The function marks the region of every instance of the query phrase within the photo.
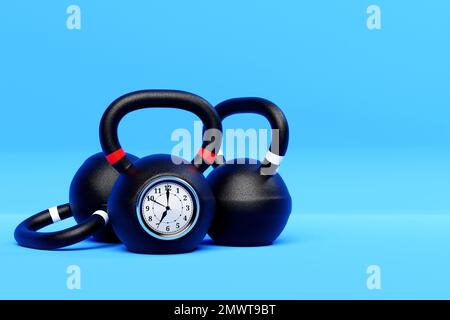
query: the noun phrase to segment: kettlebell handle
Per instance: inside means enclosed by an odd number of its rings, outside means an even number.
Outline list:
[[[224,101],[218,104],[215,108],[222,120],[229,116],[236,114],[249,113],[258,114],[263,116],[269,121],[272,130],[271,135],[271,144],[261,166],[261,173],[264,174],[264,168],[271,168],[273,171],[267,170],[265,171],[275,173],[287,151],[289,139],[289,128],[287,120],[283,112],[277,105],[270,101],[262,98],[252,97],[247,97],[245,98],[235,98]],[[220,164],[220,162],[224,162],[223,155],[217,157],[215,165],[216,166]],[[278,145],[275,147],[273,142],[277,142]],[[269,175],[272,173],[266,173]]]
[[[118,135],[118,127],[121,120],[129,113],[140,109],[161,107],[159,108],[173,108],[189,111],[197,115],[202,120],[205,129],[216,129],[217,134],[209,136],[204,134],[203,139],[202,148],[197,154],[192,162],[201,172],[205,171],[215,160],[215,150],[220,150],[222,126],[221,122],[216,110],[204,99],[196,95],[184,91],[168,90],[143,90],[126,94],[113,101],[104,113],[101,120],[99,129],[101,146],[108,162],[120,173],[125,172],[133,165],[127,157],[119,142]]]

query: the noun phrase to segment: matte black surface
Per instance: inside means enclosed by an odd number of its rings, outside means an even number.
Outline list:
[[[127,156],[115,163],[114,167],[120,174],[108,201],[108,209],[113,227],[118,237],[130,251],[142,253],[177,253],[190,251],[196,248],[206,234],[211,224],[215,207],[215,202],[211,189],[202,173],[210,164],[205,162],[198,156],[190,163],[183,162],[180,158],[168,155],[154,155],[138,160],[132,164]],[[146,185],[154,179],[165,176],[175,176],[185,181],[193,187],[197,194],[200,204],[200,210],[198,219],[195,225],[188,233],[177,239],[165,240],[159,239],[146,232],[140,224],[136,212],[136,206],[140,193]],[[139,109],[159,107],[181,109],[193,112],[202,120],[206,130],[215,129],[219,135],[210,142],[204,134],[202,147],[210,151],[219,150],[221,143],[221,122],[217,112],[207,101],[200,97],[186,92],[167,90],[144,90],[127,94],[117,99],[110,105],[102,116],[99,133],[103,151],[106,156],[121,149],[117,131],[120,122],[126,114]]]
[[[289,128],[287,120],[283,112],[277,105],[270,101],[262,98],[254,97],[247,97],[245,98],[235,98],[226,100],[220,103],[215,107],[221,118],[223,120],[229,116],[236,114],[251,113],[262,115],[268,120],[273,130],[278,128],[279,132],[279,150],[272,150],[272,146],[269,148],[272,152],[281,156],[285,155],[287,151],[289,140]],[[274,136],[272,131],[272,137],[271,141],[274,141]]]
[[[86,160],[78,170],[71,183],[69,194],[70,199],[69,203],[58,207],[60,218],[65,219],[73,215],[78,225],[72,227],[67,229],[54,232],[36,232],[40,229],[53,223],[49,211],[45,210],[32,216],[21,223],[15,230],[15,236],[16,240],[20,245],[32,248],[41,249],[55,249],[74,244],[94,235],[95,240],[103,242],[120,242],[109,223],[105,226],[103,218],[98,215],[91,215],[98,210],[107,210],[107,200],[114,184],[119,174],[113,167],[109,165],[102,153],[97,153]],[[134,162],[138,158],[128,154],[129,159]]]
[[[14,236],[19,245],[36,249],[52,250],[71,245],[86,239],[104,226],[104,219],[98,215],[92,215],[82,222],[72,227],[56,232],[38,232],[38,230],[53,223],[51,216],[48,210],[45,210],[28,218],[18,225],[15,230]],[[59,215],[61,219],[65,219],[71,217],[72,215],[69,204],[66,204],[58,207]]]
[[[172,90],[143,90],[126,94],[113,101],[104,113],[101,120],[100,127],[100,141],[103,150],[106,156],[122,148],[121,147],[118,136],[118,127],[120,122],[126,114],[140,109],[160,107],[161,108],[171,108],[180,109],[192,112],[200,118],[204,125],[205,129],[216,129],[218,134],[221,134],[222,130],[221,122],[215,109],[204,99],[196,95],[187,92]],[[202,147],[212,152],[220,149],[221,141],[221,137],[209,141],[203,140]],[[120,172],[125,172],[131,165],[130,159],[124,157],[113,166]],[[203,172],[209,167],[209,164],[203,162],[201,158],[197,157],[193,160],[193,164]]]
[[[188,252],[195,249],[205,236],[212,222],[215,208],[215,202],[213,194],[205,178],[198,169],[188,162],[178,165],[174,165],[170,155],[159,154],[146,157],[136,161],[126,174],[120,175],[113,189],[108,202],[108,212],[110,216],[110,220],[117,235],[130,251],[141,253],[148,253],[159,254]],[[193,229],[183,237],[173,240],[162,240],[149,235],[140,225],[136,211],[136,204],[141,191],[149,183],[153,180],[165,176],[174,176],[182,179],[192,186],[199,198],[200,210],[197,222]]]
[[[207,179],[212,187],[216,200],[216,215],[209,233],[212,239],[219,244],[234,246],[252,246],[269,245],[281,234],[288,220],[292,206],[292,201],[287,188],[280,175],[266,176],[259,174],[260,163],[256,164],[233,164],[229,162],[225,165],[221,165],[211,172]]]
[[[69,193],[69,200],[73,215],[76,221],[80,223],[88,218],[91,214],[97,210],[107,210],[107,201],[116,180],[120,174],[106,161],[103,153],[97,153],[87,159],[77,171],[71,183]],[[120,242],[113,230],[109,222],[105,227],[100,230],[94,235],[94,239],[101,242]],[[127,154],[129,160],[135,162],[138,158],[131,154]]]
[[[288,220],[292,207],[292,201],[287,188],[282,178],[276,171],[277,166],[272,164],[266,160],[262,163],[247,159],[238,161],[232,160],[218,165],[209,175],[207,179],[212,189],[216,199],[216,214],[209,234],[216,243],[233,246],[258,246],[271,244],[282,232]],[[289,137],[289,129],[287,120],[281,109],[273,103],[267,100],[259,98],[237,98],[224,101],[215,107],[222,119],[234,114],[245,113],[253,113],[265,116],[270,122],[272,129],[272,143],[269,150],[278,155],[284,156],[287,150]],[[278,130],[279,146],[277,150],[273,148],[274,130]],[[272,168],[271,175],[266,175],[264,169]]]

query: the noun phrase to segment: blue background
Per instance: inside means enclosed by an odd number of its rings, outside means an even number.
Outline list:
[[[1,298],[420,298],[450,298],[449,254],[450,229],[450,3],[446,0],[423,2],[377,0],[382,16],[382,30],[368,30],[366,25],[368,1],[317,1],[306,3],[296,1],[177,1],[75,1],[6,2],[0,6],[0,86],[1,90],[0,161],[0,243],[3,261],[0,271]],[[147,88],[183,89],[203,96],[213,104],[236,96],[261,96],[276,102],[287,114],[291,131],[290,149],[280,170],[293,196],[293,214],[285,232],[274,246],[263,248],[227,248],[214,246],[208,240],[193,254],[169,256],[143,256],[127,253],[122,246],[102,246],[88,241],[73,248],[94,248],[90,250],[34,251],[16,246],[12,236],[14,227],[24,216],[67,200],[68,187],[74,173],[87,156],[99,151],[98,122],[105,108],[115,98],[127,92]],[[174,144],[169,138],[174,128],[192,129],[194,116],[179,110],[144,110],[128,116],[119,129],[124,149],[139,156],[160,152],[169,153]],[[142,275],[164,267],[174,275],[181,264],[190,270],[194,277],[178,287],[175,277],[145,279]],[[226,128],[269,128],[263,118],[244,114],[224,121]],[[72,291],[65,289],[66,265],[77,264],[83,269],[82,290]],[[381,265],[383,290],[371,291],[366,288],[366,267],[372,264]],[[81,30],[66,29],[66,9],[71,3],[81,6]],[[160,120],[163,116],[171,120],[167,124]]]

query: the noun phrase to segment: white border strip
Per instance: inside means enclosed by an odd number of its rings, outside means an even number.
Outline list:
[[[102,217],[104,219],[105,223],[106,224],[107,224],[109,220],[109,216],[108,216],[107,212],[106,212],[102,210],[98,210],[94,212],[93,215],[98,215]]]
[[[48,209],[48,210],[50,214],[51,218],[53,222],[54,223],[55,223],[62,220],[61,219],[58,211],[57,206],[55,206]]]
[[[265,159],[269,162],[278,166],[279,166],[284,157],[273,153],[270,151],[268,151],[265,156]]]

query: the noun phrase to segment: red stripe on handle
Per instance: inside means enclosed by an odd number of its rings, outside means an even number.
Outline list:
[[[107,161],[112,165],[116,164],[119,161],[126,155],[123,149],[121,148],[113,152],[106,156]]]
[[[216,155],[212,152],[206,149],[202,148],[201,148],[198,153],[198,155],[202,157],[202,158],[206,163],[211,164],[213,163],[216,157]]]

